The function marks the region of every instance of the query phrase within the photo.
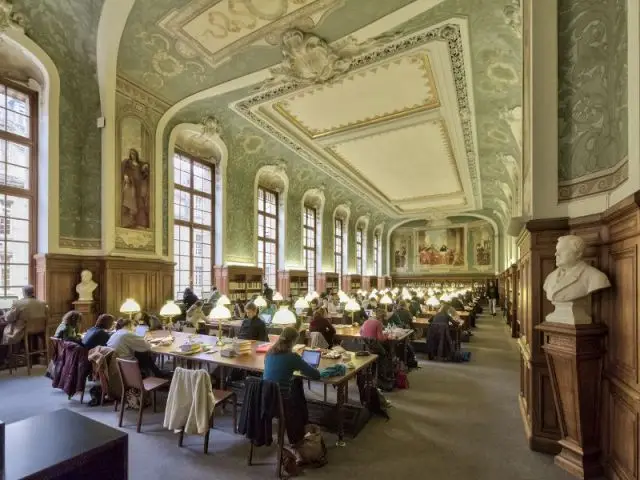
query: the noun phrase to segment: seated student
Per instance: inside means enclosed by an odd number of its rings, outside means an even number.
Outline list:
[[[298,338],[298,331],[293,327],[285,327],[275,344],[269,349],[265,357],[263,379],[270,381],[277,382],[280,386],[283,396],[289,392],[294,375],[294,372],[299,371],[306,377],[313,380],[320,380],[320,373],[316,368],[312,367],[303,360],[301,356],[293,352],[292,350]]]
[[[113,349],[116,357],[129,360],[138,360],[143,377],[150,376],[160,377],[164,376],[163,372],[156,366],[151,354],[151,346],[144,338],[137,335],[131,331],[135,328],[134,322],[128,319],[121,318],[116,321],[116,331],[107,342],[107,346]]]
[[[78,343],[81,343],[81,338],[78,332],[77,333],[78,326],[81,322],[82,318],[82,314],[77,311],[73,310],[66,313],[62,318],[61,322],[55,332],[54,337],[66,341],[70,341]]]
[[[388,339],[384,333],[384,326],[383,322],[386,314],[386,311],[382,308],[376,311],[375,317],[370,318],[365,321],[362,325],[360,329],[360,336],[365,339],[373,339],[379,341],[384,341]]]
[[[461,300],[456,296],[452,297],[449,303],[454,309],[462,311],[463,309],[464,311],[464,306]]]
[[[133,316],[134,324],[140,326],[144,326],[148,327],[148,331],[162,330],[162,324],[157,317],[146,312],[138,312]]]
[[[321,307],[315,311],[312,319],[309,326],[309,332],[320,332],[323,336],[330,347],[334,345],[335,340],[336,330],[328,319],[326,310]]]
[[[408,309],[407,303],[405,300],[401,300],[398,304],[397,308],[393,315],[389,319],[389,324],[398,327],[405,329],[411,329],[413,319],[411,314]]]
[[[186,310],[188,310],[192,305],[196,303],[199,299],[197,296],[190,287],[186,287],[183,293],[183,303]]]
[[[409,307],[409,311],[413,317],[414,317],[418,316],[421,312],[421,307],[417,294],[413,293],[411,301]]]
[[[233,317],[239,319],[244,318],[245,314],[244,309],[244,305],[242,301],[241,300],[237,300],[233,308]]]
[[[201,300],[199,300],[189,308],[186,313],[186,322],[196,329],[197,333],[205,333],[209,330],[206,325],[207,317],[203,311],[204,302]]]
[[[252,302],[248,302],[245,307],[246,317],[243,321],[238,336],[238,338],[246,340],[255,340],[264,342],[268,342],[268,337],[266,325],[262,319],[258,315],[258,307]]]
[[[88,330],[83,339],[83,345],[89,350],[98,346],[106,346],[110,336],[109,332],[113,327],[115,320],[114,316],[107,314],[101,314],[98,318],[95,325]]]

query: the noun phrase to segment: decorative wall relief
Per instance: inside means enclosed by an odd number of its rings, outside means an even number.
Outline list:
[[[627,99],[627,37],[626,0],[604,0],[597,2],[590,0],[559,0],[559,35],[559,125],[560,153],[558,169],[559,191],[559,200],[569,200],[614,189],[628,178]]]
[[[149,158],[153,158],[153,152],[152,137],[146,124],[141,118],[134,116],[125,116],[119,120],[119,145],[120,159],[117,166],[116,204],[116,211],[119,216],[116,231],[116,248],[153,251],[155,247],[153,227],[153,197],[155,173],[149,162]]]

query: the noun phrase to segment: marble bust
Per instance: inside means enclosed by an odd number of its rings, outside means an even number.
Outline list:
[[[76,291],[79,297],[77,301],[93,301],[93,291],[97,288],[98,284],[92,279],[92,275],[91,271],[87,270],[83,270],[81,273],[81,281],[76,287]]]
[[[554,305],[555,310],[546,317],[546,321],[569,324],[590,324],[592,320],[589,313],[591,309],[591,293],[610,287],[611,285],[606,275],[598,269],[587,264],[582,258],[586,243],[580,237],[573,235],[559,237],[556,248],[556,269],[546,277],[543,288],[549,301]]]

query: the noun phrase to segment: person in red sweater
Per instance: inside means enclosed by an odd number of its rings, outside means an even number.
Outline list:
[[[315,311],[312,319],[309,326],[309,332],[320,332],[328,343],[329,347],[333,347],[335,340],[336,330],[328,319],[326,309],[320,307]]]
[[[374,339],[379,341],[383,341],[387,340],[387,338],[383,331],[384,327],[383,321],[384,321],[386,316],[386,312],[383,308],[376,311],[375,318],[370,318],[365,321],[361,327],[360,332],[361,337],[365,338]]]

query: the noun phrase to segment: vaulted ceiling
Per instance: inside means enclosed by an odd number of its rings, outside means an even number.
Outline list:
[[[136,0],[121,38],[117,74],[165,100],[170,105],[180,102],[192,109],[230,121],[240,118],[278,141],[305,161],[315,164],[391,216],[399,219],[440,217],[462,212],[482,212],[505,223],[518,195],[521,148],[521,69],[522,49],[517,0]]]

